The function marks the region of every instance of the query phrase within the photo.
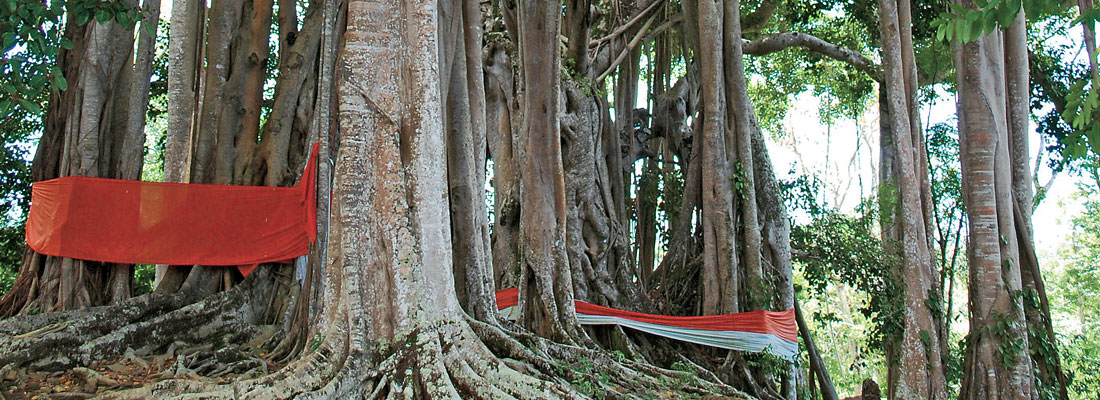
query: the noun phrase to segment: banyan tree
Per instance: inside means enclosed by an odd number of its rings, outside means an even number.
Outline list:
[[[752,59],[793,51],[839,62],[881,87],[887,153],[883,180],[901,188],[897,225],[884,224],[884,234],[902,241],[906,302],[932,289],[926,170],[915,100],[916,75],[908,1],[879,0],[882,61],[806,33],[784,31],[798,11],[778,1],[650,0],[593,1],[473,0],[173,0],[168,32],[158,31],[159,0],[118,0],[135,18],[88,18],[70,10],[60,26],[72,47],[59,50],[56,62],[68,86],[52,93],[32,169],[35,181],[66,177],[140,179],[150,82],[167,86],[167,125],[163,141],[164,181],[183,184],[294,186],[306,170],[315,169],[315,240],[292,262],[261,263],[248,276],[224,265],[158,265],[154,292],[133,297],[134,266],[39,253],[27,247],[15,286],[0,301],[0,380],[34,371],[63,371],[91,391],[120,384],[93,367],[108,359],[143,364],[154,378],[111,395],[121,397],[200,395],[259,398],[463,398],[656,397],[687,394],[793,399],[810,384],[827,397],[837,397],[805,323],[798,324],[809,366],[769,352],[740,351],[693,344],[614,325],[585,324],[581,305],[653,315],[710,316],[797,309],[790,240],[791,224],[751,93]],[[937,318],[920,301],[892,346],[907,373],[890,377],[904,399],[942,394],[941,339]],[[153,77],[156,35],[168,35],[167,70]],[[500,313],[500,290],[516,288],[515,313]],[[932,342],[923,353],[908,352],[923,336]],[[320,156],[308,158],[315,142]]]

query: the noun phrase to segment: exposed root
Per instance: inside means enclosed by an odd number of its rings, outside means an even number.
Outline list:
[[[609,352],[560,344],[536,336],[512,332],[506,333],[503,329],[474,321],[471,325],[483,341],[499,356],[518,359],[517,361],[534,366],[543,374],[565,378],[577,389],[587,395],[598,397],[620,397],[633,398],[660,397],[669,392],[695,392],[699,394],[714,394],[737,398],[747,398],[745,394],[725,384],[712,373],[703,374],[696,371],[676,371],[660,368],[642,360],[618,359]]]
[[[136,320],[93,340],[80,335],[80,327],[95,326],[104,310],[92,310],[76,319],[63,320],[43,315],[34,324],[23,322],[18,331],[5,322],[0,345],[21,351],[36,352],[48,362],[2,355],[18,362],[0,366],[0,388],[13,383],[24,388],[29,381],[44,382],[34,390],[76,398],[88,396],[123,399],[156,397],[245,398],[368,398],[372,399],[439,398],[525,399],[534,398],[666,398],[692,394],[746,398],[744,394],[722,383],[714,374],[692,362],[690,370],[668,370],[601,350],[556,343],[509,326],[490,325],[471,319],[447,322],[417,330],[395,343],[364,342],[366,327],[337,317],[338,323],[326,324],[309,339],[298,359],[288,365],[276,365],[263,352],[278,327],[257,327],[248,323],[246,302],[240,288],[170,312],[141,319],[133,316],[149,314],[132,311],[124,321]],[[24,365],[34,371],[72,369],[54,378],[26,370]],[[50,342],[57,348],[44,348]]]

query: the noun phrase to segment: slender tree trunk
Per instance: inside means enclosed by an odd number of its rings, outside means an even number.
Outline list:
[[[530,0],[519,1],[517,15],[522,77],[525,94],[522,102],[523,120],[521,129],[525,132],[523,165],[524,171],[521,180],[521,277],[519,289],[522,325],[541,336],[568,342],[584,337],[575,316],[571,272],[566,252],[565,232],[566,226],[565,187],[558,116],[560,91],[559,82],[559,70],[560,48],[558,39],[561,10],[557,3]]]
[[[1022,10],[1013,23],[1004,29],[1004,49],[1006,101],[1009,153],[1011,162],[1012,206],[1019,250],[1020,273],[1025,294],[1022,300],[1028,327],[1028,341],[1031,359],[1036,368],[1036,389],[1044,396],[1048,390],[1057,398],[1068,399],[1067,380],[1062,368],[1054,334],[1047,296],[1034,245],[1034,232],[1031,220],[1034,201],[1029,148],[1030,86],[1025,14]]]
[[[490,47],[485,65],[486,87],[486,133],[493,163],[494,221],[491,237],[494,277],[498,289],[518,286],[519,264],[520,212],[519,189],[521,174],[518,162],[522,159],[522,131],[514,125],[522,118],[516,114],[518,107],[515,95],[511,61],[503,48],[495,45]]]
[[[259,144],[258,159],[254,159],[247,154],[238,154],[239,159],[253,162],[252,184],[262,184],[266,186],[283,186],[291,184],[300,175],[294,168],[304,162],[304,154],[297,150],[310,147],[309,136],[318,137],[311,129],[316,109],[324,109],[327,105],[316,100],[320,95],[314,91],[318,81],[317,69],[319,64],[322,35],[323,9],[311,5],[306,11],[301,32],[297,28],[297,8],[293,1],[282,1],[278,15],[281,50],[279,57],[279,69],[271,111],[262,129],[262,139]]]
[[[904,303],[903,328],[898,357],[900,372],[895,388],[890,389],[898,399],[946,399],[946,383],[944,377],[940,342],[942,325],[929,307],[930,292],[934,293],[938,280],[929,248],[926,207],[924,200],[923,149],[918,149],[919,141],[913,141],[920,126],[915,126],[906,85],[906,60],[902,29],[899,16],[899,8],[908,13],[908,5],[898,5],[908,0],[879,0],[880,29],[882,36],[885,72],[884,87],[896,152],[897,199],[900,218],[900,243],[903,260],[901,273]]]
[[[636,245],[635,254],[637,258],[637,267],[639,274],[639,282],[643,284],[648,281],[655,265],[656,254],[657,216],[657,200],[660,193],[658,185],[660,177],[660,172],[658,168],[658,160],[651,156],[644,161],[643,171],[639,181],[640,190],[637,199],[637,210]]]
[[[469,314],[482,321],[496,322],[497,311],[494,294],[492,260],[485,243],[485,212],[484,167],[485,135],[484,86],[481,80],[481,56],[480,11],[475,3],[469,6],[465,0],[440,2],[441,23],[440,50],[441,91],[446,96],[443,110],[445,131],[447,135],[448,192],[451,215],[451,233],[453,240],[454,272],[459,302]]]
[[[756,193],[754,164],[752,154],[752,134],[758,128],[754,123],[754,112],[748,92],[744,69],[741,35],[741,20],[738,1],[726,1],[724,7],[726,60],[725,75],[729,118],[727,130],[731,133],[729,150],[737,153],[732,159],[737,160],[731,172],[740,183],[734,190],[741,201],[741,218],[744,229],[744,274],[747,280],[741,285],[746,291],[742,297],[746,302],[747,310],[753,310],[766,305],[764,286],[764,274],[761,261],[763,241],[760,225],[759,210]]]
[[[172,3],[169,38],[168,89],[168,99],[167,112],[168,126],[165,133],[165,143],[163,173],[165,182],[186,182],[190,153],[190,144],[193,127],[199,82],[198,73],[201,67],[201,46],[205,24],[205,2],[194,0],[179,0]],[[154,287],[159,287],[164,276],[169,273],[169,265],[156,265]],[[177,274],[177,279],[181,278],[183,274]],[[178,282],[170,286],[179,286]]]

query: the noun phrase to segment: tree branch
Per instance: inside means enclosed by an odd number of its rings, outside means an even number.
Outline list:
[[[745,40],[743,44],[743,53],[757,56],[761,56],[784,50],[793,47],[801,47],[839,61],[845,62],[867,73],[872,79],[881,82],[883,77],[879,67],[872,61],[856,51],[845,47],[833,44],[812,35],[796,32],[785,32],[776,35],[751,41]]]
[[[601,38],[589,42],[589,47],[595,47],[603,43],[619,37],[635,24],[640,21],[652,11],[656,10],[658,5],[663,5],[665,2],[658,0],[654,0],[640,12],[625,23],[619,26],[611,33]]]
[[[777,8],[777,0],[764,0],[757,9],[743,17],[741,22],[743,32],[757,32],[763,29],[767,24]]]

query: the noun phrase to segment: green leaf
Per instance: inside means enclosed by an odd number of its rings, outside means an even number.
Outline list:
[[[998,10],[999,18],[998,22],[1004,27],[1010,26],[1020,12],[1022,4],[1019,0],[1010,0],[1005,3],[1005,5]]]
[[[979,20],[975,20],[970,22],[969,33],[970,31],[970,37],[968,37],[967,41],[973,41],[978,39],[986,34],[982,29],[982,22],[979,18]]]
[[[981,30],[982,34],[986,34],[994,32],[996,30],[998,21],[997,20],[997,12],[988,11],[983,14],[982,28]]]
[[[6,52],[11,49],[14,45],[16,40],[14,32],[5,32],[3,35],[3,52]]]
[[[31,78],[28,86],[29,86],[33,89],[41,89],[47,81],[46,77],[42,75],[38,75]]]
[[[67,90],[67,80],[63,76],[55,75],[53,80],[53,84],[56,89],[60,91],[63,91]]]
[[[19,104],[30,113],[37,114],[41,112],[39,105],[31,101],[24,99],[19,100]]]
[[[99,9],[95,11],[96,21],[100,23],[106,23],[111,20],[110,12],[104,9]]]

